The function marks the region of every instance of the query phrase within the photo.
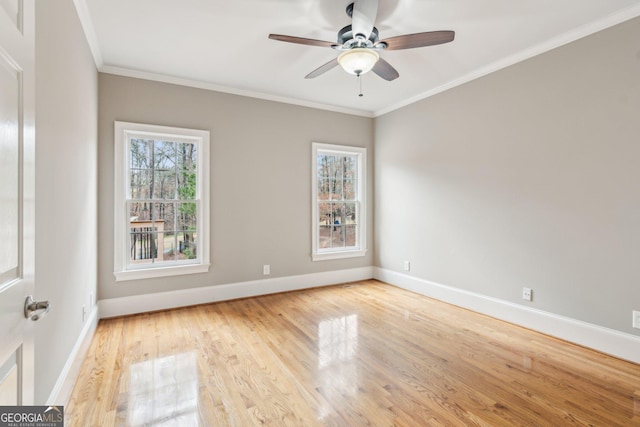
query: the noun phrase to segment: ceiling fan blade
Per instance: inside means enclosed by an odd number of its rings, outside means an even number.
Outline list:
[[[319,67],[307,75],[306,74],[305,79],[311,79],[319,76],[332,69],[338,65],[339,64],[337,58],[334,58],[334,59],[330,61]]]
[[[393,50],[408,49],[429,46],[447,43],[453,41],[455,36],[455,31],[434,31],[432,32],[425,32],[406,35],[398,36],[383,40],[379,43],[385,43],[387,46],[386,50]]]
[[[352,13],[352,31],[354,35],[362,34],[365,38],[365,40],[368,39],[375,24],[378,8],[378,0],[355,0]]]
[[[325,41],[292,36],[277,34],[269,34],[269,39],[281,41],[298,44],[315,46],[326,47],[331,47],[336,45],[336,43],[332,42]]]
[[[399,77],[398,71],[386,61],[380,57],[372,69],[373,72],[382,78],[388,81],[392,81]]]

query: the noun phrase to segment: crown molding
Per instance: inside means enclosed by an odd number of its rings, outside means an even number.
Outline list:
[[[640,16],[640,4],[638,4],[614,13],[596,21],[583,25],[531,47],[480,68],[428,91],[424,92],[400,102],[374,112],[373,116],[378,117],[412,104],[437,94],[505,68],[580,39],[618,24]]]
[[[95,63],[97,69],[99,70],[104,64],[95,29],[89,10],[86,0],[73,0],[76,10],[78,16]]]
[[[352,115],[373,118],[373,113],[368,111],[352,109],[331,105],[319,103],[260,92],[230,87],[201,81],[149,72],[118,67],[108,65],[104,65],[98,69],[103,73],[154,81],[196,88],[212,91],[283,103]]]

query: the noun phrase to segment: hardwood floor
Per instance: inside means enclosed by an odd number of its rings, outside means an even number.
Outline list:
[[[546,426],[585,425],[606,426],[640,426],[640,366],[374,281],[364,282],[253,298],[101,321],[65,412],[69,426],[255,426]]]

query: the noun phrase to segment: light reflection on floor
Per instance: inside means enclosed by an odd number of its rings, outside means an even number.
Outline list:
[[[320,370],[340,361],[347,361],[353,358],[356,353],[358,342],[358,318],[356,314],[347,316],[321,321],[318,327],[319,349],[319,355],[318,360]]]
[[[358,389],[358,367],[355,360],[358,348],[358,316],[355,314],[342,317],[330,319],[320,322],[318,326],[318,360],[320,391],[328,401],[333,402],[334,405],[346,396],[354,396]],[[334,410],[327,407],[319,407],[318,419],[322,420]]]
[[[132,365],[130,371],[128,425],[133,426],[198,426],[198,380],[197,357],[196,352],[189,352],[141,362]]]

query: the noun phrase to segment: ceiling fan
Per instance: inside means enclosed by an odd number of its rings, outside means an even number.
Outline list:
[[[447,43],[453,41],[455,36],[455,31],[437,31],[417,33],[393,37],[383,40],[379,40],[379,34],[375,24],[378,8],[378,0],[356,0],[346,8],[347,15],[352,18],[352,24],[344,27],[337,33],[337,42],[332,42],[278,34],[270,34],[269,39],[312,46],[328,47],[342,52],[339,56],[312,71],[304,77],[308,79],[318,77],[340,64],[346,72],[358,76],[371,71],[387,81],[391,81],[399,77],[398,71],[380,56],[378,52],[384,50],[399,50],[430,46]]]

